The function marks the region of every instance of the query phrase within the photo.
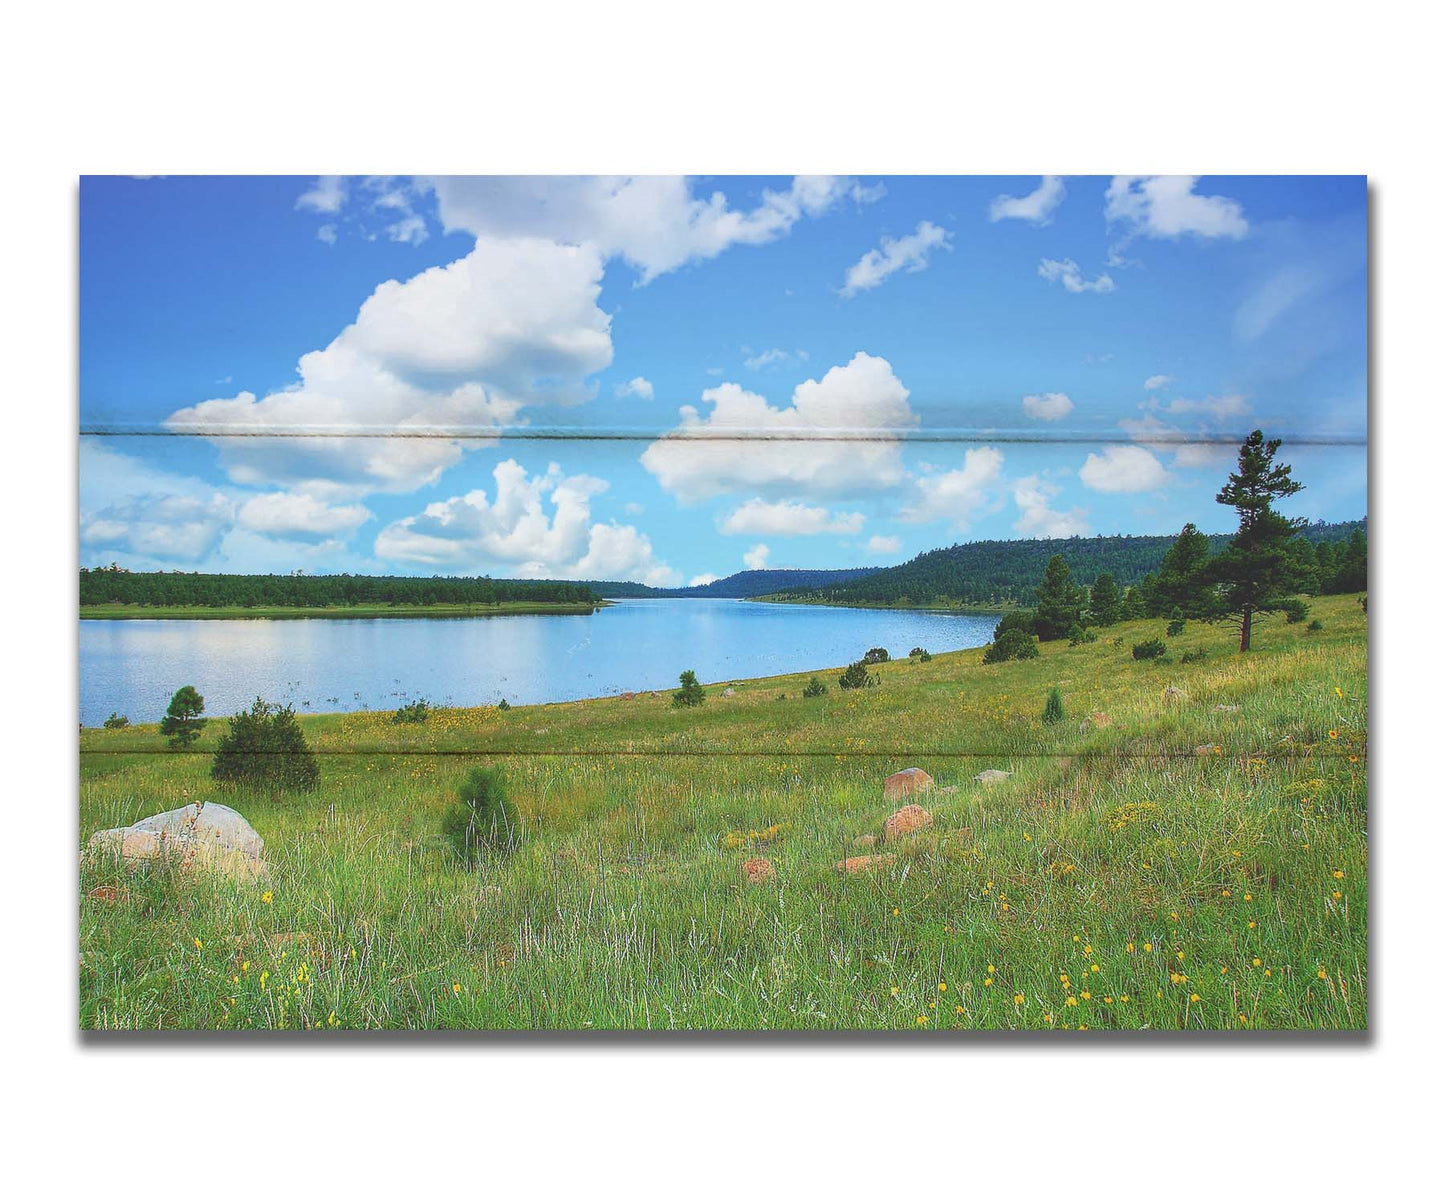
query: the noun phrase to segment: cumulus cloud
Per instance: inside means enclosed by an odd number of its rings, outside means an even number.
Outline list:
[[[740,506],[721,521],[719,530],[728,535],[747,534],[751,535],[798,536],[825,534],[858,534],[863,529],[864,515],[856,512],[832,513],[822,507],[813,507],[797,501],[768,502],[760,498],[754,498]]]
[[[80,541],[83,548],[129,553],[169,562],[200,561],[214,551],[231,526],[235,515],[235,504],[221,492],[215,492],[206,497],[158,493],[129,495],[81,518]]]
[[[532,477],[517,461],[508,459],[495,466],[493,496],[481,488],[428,505],[422,513],[390,523],[377,537],[374,551],[382,560],[483,572],[500,563],[511,568],[514,576],[571,579],[636,580],[648,585],[674,586],[681,575],[656,558],[648,538],[633,527],[592,521],[590,499],[609,487],[606,481],[584,475],[564,476],[558,464],[551,464],[543,475]]]
[[[277,492],[251,498],[241,505],[236,515],[239,526],[268,536],[307,543],[318,542],[349,534],[372,517],[372,513],[360,504],[333,506],[306,495]]]
[[[1102,453],[1090,453],[1079,471],[1080,480],[1089,488],[1106,493],[1130,493],[1157,489],[1167,481],[1167,474],[1162,465],[1149,450],[1143,447],[1119,444],[1107,447]]]
[[[1163,422],[1153,414],[1147,414],[1139,420],[1127,419],[1120,422],[1120,426],[1135,440],[1159,455],[1172,455],[1174,466],[1181,468],[1191,468],[1223,465],[1233,459],[1236,447],[1232,441],[1220,441],[1203,428],[1191,435],[1180,428]]]
[[[915,499],[901,511],[899,517],[908,522],[927,522],[946,520],[959,531],[966,530],[974,516],[995,504],[994,491],[1001,477],[1004,460],[1003,453],[994,447],[971,448],[965,453],[963,468],[918,477],[914,483]]]
[[[1028,395],[1023,397],[1022,406],[1026,415],[1035,419],[1051,422],[1061,420],[1074,410],[1074,404],[1066,394],[1054,392],[1040,395]]]
[[[1243,238],[1249,228],[1241,203],[1223,196],[1202,196],[1194,191],[1198,176],[1115,176],[1106,192],[1105,220],[1124,225],[1128,233],[1156,239],[1176,239],[1187,234],[1202,238]]]
[[[1156,404],[1155,408],[1170,414],[1201,414],[1217,420],[1242,416],[1250,410],[1247,398],[1238,393],[1230,393],[1198,400],[1176,398],[1165,404]]]
[[[920,272],[928,266],[930,253],[936,249],[952,250],[949,232],[928,221],[920,221],[914,232],[896,239],[885,235],[880,242],[880,247],[869,251],[847,271],[840,295],[851,298],[861,291],[876,287],[898,271]]]
[[[1078,506],[1066,512],[1052,509],[1050,504],[1061,490],[1057,485],[1046,483],[1036,474],[1017,480],[1014,486],[1014,499],[1020,515],[1013,525],[1016,532],[1027,537],[1048,538],[1065,538],[1088,533],[1087,512]]]
[[[1144,383],[1144,388],[1151,391],[1163,388],[1173,382],[1173,377],[1165,374],[1156,374],[1148,377]]]
[[[882,190],[862,188],[855,180],[832,176],[796,177],[786,191],[764,189],[753,208],[735,209],[721,190],[702,197],[693,195],[691,182],[686,177],[638,176],[634,177],[438,177],[423,182],[435,193],[444,229],[496,237],[539,236],[567,243],[593,245],[604,257],[620,257],[637,270],[642,284],[691,262],[713,258],[734,244],[757,245],[783,238],[802,217],[818,218],[847,198],[861,205],[877,199]]]
[[[713,408],[704,418],[694,406],[681,407],[682,425],[647,447],[640,460],[665,489],[687,503],[731,492],[756,492],[775,499],[792,495],[837,496],[893,487],[904,479],[896,432],[919,422],[908,404],[908,392],[886,360],[859,351],[847,365],[833,367],[819,380],[807,380],[795,388],[789,408],[775,408],[763,397],[734,383],[724,383],[701,394]],[[839,439],[839,432],[867,438]]]
[[[1061,283],[1068,292],[1077,294],[1086,292],[1105,293],[1112,292],[1115,286],[1112,278],[1106,273],[1101,273],[1091,281],[1083,275],[1077,263],[1071,259],[1059,260],[1043,259],[1038,268],[1038,274],[1047,281]]]
[[[245,485],[277,485],[326,501],[346,500],[374,491],[407,492],[431,483],[461,458],[464,447],[484,446],[491,432],[515,419],[523,405],[547,402],[574,404],[588,397],[587,378],[611,363],[610,317],[596,306],[604,266],[596,251],[533,239],[480,240],[467,256],[404,281],[381,284],[361,307],[356,320],[326,347],[300,358],[297,383],[259,398],[248,391],[178,410],[165,423],[170,430],[212,435],[230,479]],[[469,439],[403,437],[466,432]],[[347,438],[346,433],[390,436],[383,438]]]
[[[688,587],[696,587],[710,584],[720,579],[717,575],[705,573],[694,576],[688,580]]]
[[[746,568],[753,570],[766,569],[770,551],[768,545],[759,543],[744,554],[743,559]]]
[[[335,214],[340,212],[348,196],[348,185],[346,179],[340,176],[322,176],[317,178],[313,186],[296,199],[296,208],[323,214]]]
[[[654,396],[654,385],[644,377],[638,376],[624,383],[617,384],[614,388],[614,396],[620,399],[630,397],[635,397],[645,400],[652,400]]]
[[[1062,176],[1043,176],[1039,186],[1032,192],[1023,196],[1000,195],[994,199],[990,206],[989,215],[991,221],[995,222],[1006,219],[1020,219],[1039,225],[1048,225],[1052,213],[1066,196]]]
[[[900,537],[894,536],[874,535],[867,540],[866,549],[869,553],[884,555],[894,555],[899,552],[901,545]]]

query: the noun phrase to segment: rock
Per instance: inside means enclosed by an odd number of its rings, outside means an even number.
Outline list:
[[[1241,708],[1236,704],[1218,704],[1212,709],[1216,712],[1231,713],[1238,712]]]
[[[249,881],[265,873],[263,840],[239,812],[221,804],[202,802],[154,815],[128,827],[94,832],[86,849],[92,855],[110,853],[131,864],[159,858],[174,859],[180,869],[204,868],[220,872],[241,881]]]
[[[856,873],[870,870],[878,866],[888,864],[896,860],[896,855],[889,853],[871,855],[864,855],[850,858],[837,862],[835,868],[840,871],[848,873]]]
[[[959,787],[956,785],[938,787],[938,792],[945,795],[956,795],[959,791]]]
[[[1103,729],[1111,726],[1111,721],[1108,715],[1101,711],[1090,712],[1088,719],[1095,729]]]
[[[879,837],[874,833],[867,833],[857,836],[852,843],[856,847],[873,847],[877,844]]]
[[[637,695],[633,692],[624,692],[619,695],[620,700],[630,701],[635,699]]]
[[[918,768],[908,768],[890,775],[884,782],[883,794],[886,801],[892,801],[912,794],[925,792],[933,788],[934,782],[930,775]]]
[[[744,875],[749,882],[756,883],[764,882],[774,878],[776,874],[775,868],[768,859],[761,857],[754,857],[743,862],[741,868]]]
[[[722,691],[722,697],[727,698],[735,696],[736,692],[733,688],[729,687]]]
[[[1186,697],[1186,693],[1181,688],[1174,685],[1170,685],[1163,690],[1162,699],[1167,704],[1171,704],[1182,701]]]
[[[884,822],[884,841],[890,841],[931,826],[933,822],[933,815],[918,804],[909,804],[894,813]]]
[[[1216,754],[1216,747],[1211,744],[1202,744],[1194,748],[1195,756],[1208,757]]]
[[[974,776],[974,781],[989,785],[1003,781],[1012,776],[1012,771],[1005,771],[994,769],[987,769]]]

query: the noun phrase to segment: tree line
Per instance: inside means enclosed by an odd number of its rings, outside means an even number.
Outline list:
[[[493,580],[488,577],[412,577],[351,575],[278,575],[169,572],[133,572],[114,564],[79,571],[80,602],[81,606],[114,604],[152,606],[238,607],[315,607],[369,605],[486,605],[509,602],[566,603],[596,603],[602,599],[587,582]]]

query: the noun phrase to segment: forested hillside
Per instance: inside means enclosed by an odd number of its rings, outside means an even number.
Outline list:
[[[791,601],[819,601],[837,604],[899,605],[948,603],[993,606],[1019,602],[1029,603],[1051,557],[1062,554],[1077,581],[1091,582],[1101,573],[1110,572],[1120,586],[1131,586],[1157,570],[1164,555],[1176,540],[1174,535],[1151,536],[1108,536],[973,542],[925,553],[906,563],[841,584],[806,590],[793,588],[773,591],[775,596]],[[1314,523],[1305,528],[1301,537],[1318,546],[1344,545],[1356,529],[1364,530],[1365,520],[1341,523]],[[1207,536],[1212,554],[1220,552],[1232,537],[1223,534]]]
[[[114,604],[154,606],[241,607],[302,607],[368,605],[488,605],[509,602],[585,603],[601,600],[588,583],[576,582],[495,580],[484,577],[406,577],[342,575],[273,575],[134,572],[114,566],[79,570],[80,605],[84,606]]]
[[[704,585],[672,590],[651,590],[654,596],[736,598],[753,597],[785,591],[808,590],[836,586],[881,571],[874,567],[828,570],[784,569],[745,570]]]

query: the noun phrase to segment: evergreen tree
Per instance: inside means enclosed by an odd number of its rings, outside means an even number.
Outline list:
[[[1072,624],[1081,622],[1086,599],[1085,589],[1073,581],[1071,571],[1061,555],[1056,554],[1048,562],[1041,585],[1035,590],[1038,601],[1035,611],[1035,630],[1040,640],[1047,641],[1063,638]]]
[[[1186,618],[1205,618],[1214,608],[1214,600],[1210,583],[1205,579],[1210,557],[1210,546],[1208,537],[1199,532],[1194,523],[1187,523],[1161,562],[1154,593],[1152,615],[1167,615],[1177,606]]]
[[[705,693],[694,671],[690,669],[681,673],[680,680],[681,689],[673,694],[673,706],[679,708],[687,708],[702,705],[705,697]]]
[[[1121,593],[1113,575],[1107,571],[1097,577],[1090,592],[1089,611],[1092,622],[1099,626],[1112,626],[1120,620],[1123,600]]]
[[[193,686],[187,685],[176,691],[160,724],[160,733],[169,737],[170,746],[179,749],[188,748],[199,736],[206,722],[201,716],[204,709],[204,699]]]
[[[1296,494],[1303,486],[1291,478],[1291,466],[1274,462],[1281,440],[1265,440],[1262,431],[1256,430],[1246,440],[1239,451],[1238,470],[1231,474],[1215,500],[1235,509],[1240,526],[1228,546],[1209,566],[1208,577],[1219,584],[1225,613],[1240,631],[1240,652],[1249,652],[1255,616],[1277,610],[1282,597],[1298,586],[1299,564],[1290,547],[1305,521],[1290,519],[1273,510],[1273,501]]]

